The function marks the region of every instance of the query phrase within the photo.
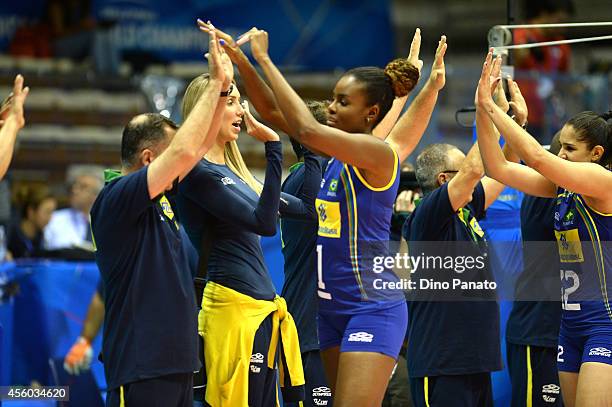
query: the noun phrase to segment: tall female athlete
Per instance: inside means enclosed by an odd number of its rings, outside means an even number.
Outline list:
[[[300,199],[280,192],[282,152],[278,134],[260,123],[240,103],[240,94],[235,86],[222,92],[219,107],[223,112],[215,143],[179,186],[177,201],[180,217],[190,239],[201,255],[206,251],[208,278],[202,301],[202,310],[199,316],[199,330],[203,337],[207,382],[205,400],[210,406],[257,406],[268,407],[277,405],[276,361],[284,366],[281,385],[297,394],[304,381],[295,326],[283,299],[277,296],[263,258],[259,237],[275,235],[279,210],[283,215],[316,219],[314,200],[321,180],[321,166],[311,153],[305,157],[305,182]],[[250,173],[241,156],[236,143],[243,117],[250,135],[265,143],[267,166],[263,187]],[[183,101],[183,116],[187,117],[206,86],[209,77],[202,75],[193,80],[187,88]],[[275,351],[281,338],[283,357],[278,358]],[[285,399],[292,400],[292,395],[284,391]]]
[[[564,403],[568,406],[612,406],[612,306],[608,292],[612,293],[612,250],[610,243],[612,236],[612,126],[609,121],[612,117],[610,112],[602,115],[592,112],[580,112],[566,123],[560,133],[561,150],[557,156],[550,154],[533,138],[494,104],[491,95],[490,80],[492,52],[488,52],[478,86],[477,121],[479,146],[487,174],[501,182],[532,195],[557,198],[554,223],[562,268],[562,319],[559,338],[558,365]],[[493,124],[524,162],[526,166],[505,161],[494,135]],[[510,86],[518,86],[510,80]]]
[[[373,406],[381,404],[385,389],[403,340],[407,316],[404,297],[376,291],[373,281],[379,279],[391,281],[395,278],[387,268],[379,274],[373,272],[371,260],[374,253],[384,254],[384,245],[389,239],[389,223],[399,180],[399,165],[414,149],[427,125],[439,91],[445,83],[443,58],[446,48],[445,37],[440,40],[430,79],[411,110],[400,119],[384,142],[370,135],[372,130],[388,112],[395,97],[401,97],[414,88],[419,76],[417,62],[412,63],[404,59],[392,61],[384,70],[374,67],[363,67],[350,70],[336,84],[333,100],[328,109],[327,126],[318,123],[272,62],[267,52],[268,46],[267,32],[254,28],[246,34],[250,39],[253,56],[261,66],[270,83],[277,103],[295,138],[309,149],[333,157],[326,170],[316,205],[319,216],[318,244],[317,248],[319,272],[318,292],[319,298],[319,334],[322,357],[334,398],[334,406]]]

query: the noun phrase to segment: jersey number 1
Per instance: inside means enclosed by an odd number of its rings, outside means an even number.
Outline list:
[[[331,294],[325,291],[325,284],[323,281],[322,263],[323,259],[322,260],[323,255],[322,250],[323,252],[323,245],[316,245],[317,257],[317,263],[318,285],[318,296],[323,299],[330,300],[332,299]]]

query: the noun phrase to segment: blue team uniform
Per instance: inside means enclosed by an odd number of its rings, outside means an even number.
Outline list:
[[[553,227],[553,216],[555,209],[555,199],[525,195],[520,210],[521,233],[523,238],[523,261],[524,267],[516,282],[515,289],[515,301],[507,323],[506,343],[508,365],[512,386],[512,407],[537,406],[556,407],[563,406],[562,402],[557,367],[557,346],[561,313],[559,298],[560,287],[559,274],[560,262]]]
[[[583,362],[596,362],[612,364],[612,304],[609,297],[612,292],[612,251],[610,245],[612,238],[612,214],[602,214],[589,207],[579,194],[560,189],[557,197],[554,223],[561,264],[562,306],[563,310],[560,331],[557,363],[560,371],[578,372]]]
[[[183,248],[184,243],[170,203],[166,197],[152,200],[149,195],[147,176],[148,166],[123,177],[108,173],[115,177],[108,182],[97,198],[91,210],[92,233],[96,247],[96,260],[103,282],[105,317],[104,321],[102,354],[108,390],[107,406],[142,405],[153,400],[168,406],[192,406],[192,372],[199,369],[197,335],[197,311],[188,256]]]
[[[300,348],[306,386],[304,402],[300,402],[299,407],[307,407],[321,405],[332,406],[332,399],[331,390],[326,378],[320,354],[317,330],[317,260],[316,251],[318,223],[316,219],[295,219],[282,217],[280,224],[285,279],[281,295],[286,300],[288,309],[295,321],[299,336]],[[295,196],[301,196],[307,180],[306,167],[302,161],[293,165],[290,169],[290,173],[282,185],[282,192]],[[327,165],[327,159],[317,158],[323,168]],[[321,173],[317,178],[317,191],[321,180]],[[285,403],[285,406],[297,406],[297,403]],[[305,157],[313,154],[305,151]]]
[[[206,400],[228,393],[239,393],[248,392],[248,405],[253,406],[276,406],[276,369],[263,366],[263,356],[268,354],[270,347],[274,347],[274,319],[271,313],[261,323],[254,336],[251,355],[236,354],[247,334],[249,322],[258,313],[232,300],[225,301],[213,296],[214,287],[221,287],[235,293],[235,297],[248,299],[253,303],[256,299],[276,303],[276,292],[265,264],[260,242],[260,235],[274,235],[279,211],[287,217],[316,219],[313,203],[321,175],[320,163],[314,159],[306,159],[305,172],[315,180],[303,188],[300,198],[280,193],[280,182],[282,158],[282,146],[280,142],[265,142],[267,164],[265,180],[260,196],[228,167],[203,160],[196,165],[180,184],[177,200],[179,214],[191,241],[197,250],[201,250],[204,233],[207,229],[212,230],[212,241],[207,266],[208,285],[205,291],[200,318],[200,328],[204,335],[204,347],[205,353],[245,359],[251,363],[234,368],[234,378],[247,368],[248,378],[247,389],[236,383],[230,390],[229,381],[222,386],[211,385],[210,365],[214,364],[206,355],[208,386],[206,390]],[[236,308],[241,315],[239,324],[224,317],[205,322],[206,310],[216,304]],[[285,400],[303,400],[302,388],[286,390],[292,386],[286,386],[283,392]],[[233,350],[229,352],[215,348],[212,344],[215,335],[223,335],[223,341],[214,341]],[[208,323],[220,323],[206,331]],[[294,390],[297,395],[288,393]],[[239,331],[236,335],[229,334]]]
[[[407,358],[414,406],[420,407],[455,406],[492,406],[491,372],[502,369],[500,346],[499,313],[495,291],[412,290],[409,294],[409,324]],[[405,224],[402,233],[408,244],[411,253],[423,253],[427,255],[462,256],[483,256],[485,266],[480,270],[475,269],[459,274],[435,267],[421,270],[411,278],[421,280],[435,279],[441,281],[458,278],[464,281],[493,281],[488,259],[488,248],[484,234],[478,223],[485,214],[485,192],[481,182],[476,185],[470,202],[458,211],[452,209],[447,183],[425,195]]]
[[[385,187],[372,188],[363,177],[357,168],[333,159],[328,163],[316,203],[319,220],[317,251],[319,308],[318,317],[320,346],[323,350],[339,345],[341,351],[359,351],[378,352],[397,358],[404,336],[407,320],[407,309],[402,290],[378,290],[376,280],[388,282],[398,280],[394,273],[386,268],[379,272],[374,272],[373,257],[389,255],[389,237],[390,221],[399,183],[399,160],[395,154],[394,176]]]

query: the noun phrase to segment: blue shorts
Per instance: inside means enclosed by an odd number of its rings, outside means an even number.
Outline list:
[[[587,362],[597,362],[612,365],[612,332],[598,333],[594,333],[583,335],[575,335],[561,329],[558,348],[557,365],[559,371],[579,373],[581,364]]]
[[[320,347],[322,351],[340,345],[340,352],[371,352],[382,353],[397,360],[406,333],[407,323],[407,306],[405,302],[401,302],[386,309],[360,314],[353,314],[337,313],[319,310],[318,317],[318,328]]]

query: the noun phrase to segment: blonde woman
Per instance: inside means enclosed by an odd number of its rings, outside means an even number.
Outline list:
[[[205,400],[211,406],[276,406],[276,350],[280,335],[285,352],[280,360],[287,369],[281,369],[282,385],[302,397],[304,381],[295,326],[284,301],[277,295],[264,261],[259,237],[275,235],[278,214],[316,219],[314,202],[321,178],[320,163],[310,154],[305,159],[307,181],[300,199],[280,193],[282,152],[278,134],[260,123],[240,103],[240,92],[234,86],[221,94],[225,101],[223,117],[215,143],[205,156],[180,185],[177,200],[180,218],[194,246],[201,252],[203,236],[210,236],[207,269],[208,281],[204,291],[198,329],[204,338],[204,348],[207,382]],[[264,185],[260,184],[246,167],[236,143],[244,119],[249,134],[264,143],[267,163]],[[209,77],[202,75],[193,80],[187,89],[183,103],[183,117],[188,116],[195,101],[206,86]],[[291,399],[291,391],[284,391],[284,400]]]

